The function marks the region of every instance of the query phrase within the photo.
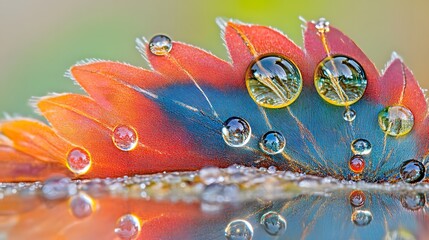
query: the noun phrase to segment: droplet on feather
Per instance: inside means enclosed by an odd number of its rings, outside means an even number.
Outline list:
[[[90,169],[91,165],[91,159],[90,155],[86,150],[82,148],[76,147],[69,151],[68,155],[67,156],[67,166],[72,173],[79,175],[84,174]]]
[[[425,176],[425,166],[419,161],[412,159],[406,161],[401,164],[400,169],[400,175],[402,180],[407,183],[415,183],[419,182],[423,180]]]
[[[317,29],[319,33],[324,33],[329,32],[330,28],[329,27],[330,23],[324,18],[320,18],[317,22],[315,21],[312,22],[315,24],[315,28]]]
[[[280,153],[284,150],[286,142],[284,136],[280,133],[276,131],[270,131],[266,133],[265,133],[260,140],[259,145],[260,149],[264,152],[268,154],[272,155]]]
[[[364,139],[355,139],[351,144],[351,149],[354,154],[361,155],[366,155],[370,154],[372,150],[372,146],[370,142],[368,140]]]
[[[358,174],[363,172],[365,166],[365,162],[363,157],[359,155],[355,155],[351,157],[349,161],[349,167],[351,171]]]
[[[407,108],[403,106],[390,106],[383,109],[378,115],[378,120],[380,128],[387,134],[391,136],[401,136],[405,135],[411,131],[413,127],[414,123],[414,117],[412,112]]]
[[[121,239],[127,240],[136,239],[138,236],[141,230],[141,225],[139,219],[135,216],[131,214],[127,214],[122,216],[117,220],[115,229],[114,230],[117,236]]]
[[[119,149],[123,151],[129,151],[134,150],[138,143],[138,135],[135,129],[129,126],[124,125],[120,125],[116,127],[115,127],[112,134],[112,140],[115,146]]]
[[[242,118],[238,117],[231,117],[224,122],[222,130],[222,136],[226,144],[232,147],[242,147],[248,143],[250,139],[251,135],[251,128],[248,122]]]
[[[253,236],[253,228],[250,223],[245,220],[238,219],[240,220],[235,220],[229,223],[225,229],[225,235],[226,239],[231,240],[251,240]]]
[[[172,42],[170,38],[168,36],[164,35],[156,35],[150,40],[149,44],[149,48],[152,54],[159,55],[157,56],[162,56],[167,54],[171,51],[172,47]]]
[[[287,226],[287,222],[286,221],[280,214],[276,212],[271,211],[266,213],[260,218],[260,223],[268,234],[273,236],[277,236],[280,235],[285,232]]]
[[[343,119],[346,121],[350,122],[354,121],[354,120],[356,117],[356,113],[353,109],[347,108],[343,113]]]

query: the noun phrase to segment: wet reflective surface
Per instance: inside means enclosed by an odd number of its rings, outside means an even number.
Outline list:
[[[56,177],[42,183],[30,183],[0,184],[0,239],[179,239],[427,239],[429,232],[429,217],[427,213],[427,195],[429,188],[424,182],[413,185],[401,183],[395,185],[337,181],[329,178],[318,178],[286,172],[264,169],[247,168],[234,165],[225,169],[207,168],[201,172],[169,173],[109,179],[100,179],[73,181]]]

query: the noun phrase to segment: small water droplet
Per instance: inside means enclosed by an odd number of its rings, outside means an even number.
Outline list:
[[[365,166],[365,162],[362,156],[358,155],[355,155],[351,157],[349,161],[349,167],[351,171],[358,174],[363,172]]]
[[[406,194],[401,196],[401,203],[403,207],[409,210],[413,211],[417,211],[421,209],[425,206],[426,200],[425,194],[421,193],[410,192]]]
[[[85,218],[89,216],[93,213],[95,206],[94,202],[91,197],[84,193],[80,193],[72,197],[69,201],[69,207],[71,212],[73,216],[80,219]]]
[[[282,56],[278,55],[264,55],[254,60],[255,61],[248,67],[246,74],[246,85],[249,93],[253,100],[260,106],[268,108],[280,108],[285,107],[293,103],[298,97],[301,92],[303,84],[301,73],[294,63]]]
[[[138,143],[138,135],[135,129],[129,126],[123,125],[118,125],[118,126],[114,128],[112,135],[112,140],[115,146],[119,149],[123,151],[129,151],[134,150]]]
[[[343,113],[343,119],[346,121],[350,122],[354,121],[354,120],[356,117],[356,113],[353,109],[347,108]]]
[[[354,211],[351,217],[352,222],[356,225],[359,226],[366,226],[372,221],[373,217],[371,212],[366,210],[357,210],[355,211]]]
[[[285,138],[284,137],[281,133],[274,131],[270,131],[266,133],[265,133],[260,140],[259,145],[260,149],[264,152],[270,155],[272,155],[280,153],[284,150],[286,142]]]
[[[75,193],[77,190],[76,184],[74,184],[71,180],[71,179],[59,176],[55,176],[48,179],[44,182],[42,189],[42,193],[44,198],[50,200],[56,200],[63,199]]]
[[[240,220],[235,220],[229,223],[225,229],[225,235],[226,239],[231,240],[251,240],[253,237],[253,228],[250,223],[245,220],[238,219]]]
[[[370,142],[368,140],[364,139],[355,139],[351,144],[351,149],[354,154],[362,155],[366,155],[370,154],[372,150],[372,146]]]
[[[141,224],[138,218],[134,215],[131,214],[127,214],[122,216],[117,220],[115,229],[114,230],[117,236],[121,239],[127,240],[136,239],[138,236],[141,230]]]
[[[149,44],[149,48],[152,54],[154,54],[160,56],[168,54],[171,51],[172,47],[172,42],[170,38],[168,36],[164,35],[156,35],[150,40]]]
[[[82,148],[76,147],[69,151],[69,152],[67,156],[67,166],[71,172],[72,171],[75,174],[79,175],[84,174],[90,169],[91,165],[91,159],[90,155],[86,150]]]
[[[363,95],[367,86],[367,81],[365,73],[361,65],[351,58],[344,56],[329,56],[320,62],[315,71],[314,80],[316,89],[320,96],[328,103],[338,106],[348,106],[357,102]]]
[[[364,192],[363,192],[359,190],[353,190],[349,196],[349,200],[350,204],[354,207],[360,207],[364,205],[366,198]]]
[[[313,21],[314,25],[315,23],[315,28],[319,31],[317,32],[324,33],[329,32],[330,28],[329,27],[330,23],[325,18],[321,18],[316,22]]]
[[[400,175],[402,180],[407,183],[415,183],[419,182],[423,180],[425,176],[425,166],[419,161],[412,159],[403,162],[400,167]]]
[[[287,226],[287,222],[286,221],[280,214],[276,212],[271,211],[266,213],[261,217],[260,222],[260,223],[268,234],[273,236],[280,235],[285,232]]]
[[[208,185],[212,183],[219,182],[223,181],[223,177],[219,168],[215,167],[204,167],[199,171],[199,175],[203,183],[207,184]]]
[[[251,128],[248,122],[245,120],[239,117],[231,117],[224,122],[222,130],[222,136],[226,144],[232,147],[241,147],[245,145],[249,142],[251,135]]]
[[[405,135],[411,131],[413,127],[414,123],[414,117],[412,112],[408,108],[401,106],[391,106],[383,109],[378,115],[378,120],[380,128],[387,134],[391,136],[401,136]]]

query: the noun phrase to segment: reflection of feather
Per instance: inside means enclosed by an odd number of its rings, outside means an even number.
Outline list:
[[[84,62],[71,68],[69,74],[89,95],[66,94],[44,97],[37,101],[36,106],[52,126],[30,119],[16,119],[3,121],[0,126],[2,136],[0,143],[0,181],[40,180],[52,173],[61,172],[73,177],[84,178],[115,176],[176,170],[191,170],[210,165],[223,167],[234,163],[255,166],[266,166],[273,165],[281,169],[323,176],[331,176],[341,179],[352,179],[356,177],[348,168],[348,161],[353,154],[350,150],[350,144],[354,139],[363,138],[371,142],[372,154],[365,156],[366,166],[360,178],[369,181],[396,181],[398,177],[398,168],[403,161],[410,159],[424,160],[427,153],[427,104],[423,93],[410,71],[396,54],[381,77],[370,60],[350,39],[334,28],[324,31],[318,30],[319,25],[311,22],[307,23],[304,34],[305,50],[301,49],[279,32],[267,27],[243,24],[232,21],[219,21],[232,63],[226,62],[200,49],[174,41],[172,50],[164,56],[152,54],[149,47],[139,40],[138,49],[148,60],[153,70],[147,70],[120,63],[99,60]],[[273,109],[259,107],[248,94],[245,84],[245,72],[255,58],[268,54],[281,55],[293,62],[302,74],[303,90],[295,102],[285,108]],[[343,112],[351,106],[341,107],[331,105],[321,99],[314,89],[313,76],[315,69],[324,58],[336,55],[344,55],[357,61],[364,69],[368,84],[363,98],[352,106],[358,117],[349,123],[343,119]],[[378,126],[377,115],[385,106],[400,105],[411,109],[415,120],[412,132],[402,137],[389,137]],[[221,136],[222,122],[233,116],[239,116],[247,120],[252,128],[252,138],[245,147],[233,148],[224,143]],[[286,148],[281,154],[268,155],[259,149],[257,140],[269,130],[280,131],[286,139]],[[85,174],[77,176],[67,170],[71,163],[66,163],[71,150],[77,148],[92,161],[90,167]],[[119,150],[111,141],[117,126],[128,126],[131,131],[119,134],[127,140],[132,133],[137,133],[138,145],[130,151]],[[342,91],[340,84],[332,88],[338,93]],[[340,98],[348,97],[341,92]]]

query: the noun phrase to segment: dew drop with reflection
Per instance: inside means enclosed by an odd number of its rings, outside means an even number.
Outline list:
[[[260,149],[267,154],[272,155],[278,154],[282,152],[284,150],[286,143],[284,136],[280,133],[276,131],[270,131],[266,133],[265,133],[260,140],[259,145]]]
[[[363,172],[363,171],[365,167],[365,161],[363,157],[359,155],[355,155],[351,157],[349,161],[349,167],[351,171],[358,174]]]
[[[238,117],[232,117],[228,119],[223,123],[222,134],[222,136],[226,144],[232,147],[242,147],[248,143],[251,137],[251,128],[248,122],[242,118]]]
[[[245,220],[238,219],[233,221],[229,223],[225,229],[225,235],[226,239],[231,240],[251,240],[253,237],[253,228],[251,224]]]
[[[351,144],[351,149],[354,154],[362,155],[366,155],[370,154],[372,150],[372,146],[370,142],[368,140],[364,139],[355,139]]]
[[[115,127],[112,133],[112,140],[115,146],[119,149],[123,151],[129,151],[134,150],[138,143],[138,135],[135,129],[129,126],[123,125],[117,125],[119,126]]]
[[[378,117],[378,122],[381,129],[387,134],[391,136],[401,136],[405,135],[411,131],[414,125],[414,117],[412,112],[407,108],[403,106],[391,106],[385,108],[379,112]]]
[[[82,148],[76,147],[69,151],[68,155],[67,156],[67,166],[71,172],[72,171],[75,174],[80,175],[84,174],[90,169],[91,165],[91,159],[90,155],[86,150]]]
[[[127,214],[122,216],[117,220],[115,229],[114,230],[115,234],[121,239],[125,240],[129,240],[136,239],[138,236],[141,230],[141,224],[139,219],[134,215],[130,214]]]
[[[347,108],[343,113],[343,119],[346,121],[350,122],[354,121],[356,117],[356,113],[353,109]]]
[[[164,35],[156,35],[150,40],[149,44],[149,48],[152,54],[156,55],[161,56],[168,54],[171,50],[173,45],[171,40],[168,36]]]
[[[400,175],[402,180],[407,183],[411,183],[411,184],[419,182],[423,180],[425,176],[425,167],[421,162],[414,159],[410,159],[410,160],[405,161],[401,164],[400,169]]]
[[[271,211],[266,213],[260,218],[260,223],[268,234],[273,236],[277,236],[280,235],[285,232],[285,231],[287,227],[287,223],[285,219],[278,213],[273,211]]]

